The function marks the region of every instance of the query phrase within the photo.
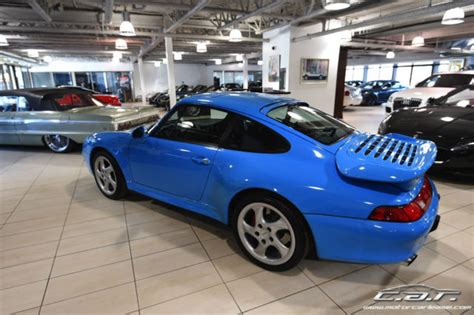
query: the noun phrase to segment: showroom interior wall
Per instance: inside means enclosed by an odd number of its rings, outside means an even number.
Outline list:
[[[322,26],[321,23],[306,27],[285,27],[264,33],[264,38],[268,38],[271,41],[263,43],[263,87],[271,87],[278,90],[278,83],[268,82],[268,64],[270,56],[276,54],[280,54],[280,68],[286,68],[286,90],[290,91],[292,97],[308,102],[312,106],[324,111],[330,114],[334,114],[334,109],[338,62],[340,45],[340,33],[332,34],[298,42],[293,42],[291,38],[320,31]],[[300,72],[301,58],[308,58],[329,59],[329,76],[327,82],[314,84],[302,84],[300,80]]]
[[[268,39],[268,42],[263,42],[262,51],[263,68],[262,69],[262,86],[267,88],[271,88],[275,90],[279,90],[279,82],[268,82],[269,62],[270,56],[280,55],[280,69],[286,68],[286,74],[284,91],[289,89],[288,71],[289,67],[290,49],[291,31],[290,27],[284,27],[263,33],[263,38]]]
[[[98,61],[67,59],[54,59],[49,63],[38,65],[34,65],[30,68],[30,72],[89,72],[89,71],[93,72],[102,71],[106,72],[111,71],[133,71],[133,66],[131,63],[103,61]]]
[[[200,64],[179,64],[175,62],[174,66],[175,68],[175,79],[177,86],[183,83],[192,86],[199,84],[211,84],[208,82],[212,82],[212,73],[208,79],[206,65]],[[158,67],[155,67],[153,63],[147,62],[143,62],[143,73],[145,84],[145,92],[146,94],[163,91],[168,89],[167,68],[167,64],[162,64]],[[134,72],[133,72],[135,96],[141,95],[141,84],[138,72],[138,64],[134,64]]]

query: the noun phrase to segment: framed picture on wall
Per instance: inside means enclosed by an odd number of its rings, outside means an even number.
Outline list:
[[[304,84],[308,84],[327,83],[328,78],[329,66],[329,59],[305,58],[301,58],[300,82]]]
[[[280,56],[279,54],[277,55],[273,55],[269,57],[268,72],[268,81],[271,82],[279,82],[280,64]]]

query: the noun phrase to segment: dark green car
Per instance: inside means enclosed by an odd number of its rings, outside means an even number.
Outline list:
[[[126,108],[103,105],[88,92],[67,88],[29,89],[0,91],[0,145],[45,145],[55,152],[68,152],[77,144],[82,144],[86,137],[96,132],[103,131],[126,130],[141,125],[155,123],[159,118],[159,112],[155,107]]]

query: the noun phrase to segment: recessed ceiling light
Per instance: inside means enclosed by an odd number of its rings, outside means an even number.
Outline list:
[[[174,58],[174,60],[182,60],[182,52],[173,52]]]
[[[27,53],[28,57],[33,58],[38,58],[39,56],[39,52],[36,50],[28,50]]]
[[[259,66],[263,65],[263,60],[258,60],[257,63]]]
[[[160,67],[161,65],[161,61],[154,61],[154,66],[156,67]]]
[[[465,14],[463,9],[459,7],[455,8],[453,8],[446,11],[443,16],[441,24],[445,25],[451,25],[463,23]]]
[[[163,64],[168,64],[168,59],[167,58],[163,58]]]
[[[350,0],[326,0],[324,7],[324,9],[332,11],[340,10],[345,9],[350,7]]]
[[[243,55],[241,54],[237,54],[236,57],[236,61],[243,61]]]
[[[222,63],[222,59],[216,59],[214,60],[216,65],[221,65]]]
[[[120,59],[121,59],[123,55],[122,52],[121,52],[115,51],[117,52],[113,52],[113,58]]]
[[[238,67],[241,68],[245,65],[244,64],[242,61],[242,63],[238,63]]]
[[[118,38],[120,39],[116,39],[115,44],[115,48],[120,50],[124,50],[128,49],[128,47],[127,43],[124,39]]]

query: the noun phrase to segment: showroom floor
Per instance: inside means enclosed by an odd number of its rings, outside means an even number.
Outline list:
[[[398,265],[364,265],[306,260],[295,269],[284,273],[271,273],[260,269],[242,258],[228,232],[180,211],[176,211],[152,201],[135,196],[126,201],[111,201],[101,195],[86,168],[79,152],[65,155],[50,153],[43,148],[1,147],[0,152],[0,234],[0,314],[16,312],[30,314],[45,313],[69,314],[78,313],[138,313],[139,308],[142,314],[163,313],[203,313],[233,314],[248,312],[252,314],[275,313],[335,314],[352,313],[376,313],[362,309],[364,305],[371,305],[376,291],[402,284],[423,283],[433,287],[445,289],[458,289],[463,291],[455,305],[470,305],[474,300],[474,186],[450,182],[436,181],[441,197],[440,211],[442,219],[437,231],[431,234],[426,245],[419,253],[418,259],[409,267]],[[345,113],[347,122],[365,130],[375,131],[384,114],[382,108],[357,107],[348,109]],[[421,314],[432,314],[432,310]]]

